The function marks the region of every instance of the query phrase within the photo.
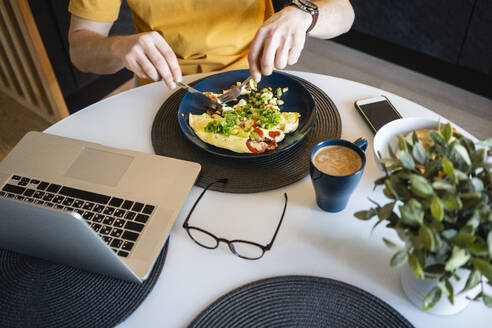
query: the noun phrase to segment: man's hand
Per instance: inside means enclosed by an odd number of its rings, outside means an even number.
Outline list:
[[[182,75],[176,56],[162,36],[156,32],[148,32],[125,36],[108,37],[113,22],[96,22],[72,15],[69,33],[70,55],[73,63],[80,71],[101,74],[112,74],[125,67],[132,71],[140,78],[149,78],[155,81],[163,79],[170,89],[175,87],[174,81],[181,81]]]
[[[175,88],[175,81],[181,81],[182,75],[177,58],[171,48],[164,39],[158,32],[151,32],[141,33],[133,35],[116,37],[112,47],[113,53],[120,59],[122,64],[128,69],[132,71],[140,78],[149,78],[155,81],[163,79],[169,88]]]
[[[271,75],[274,66],[279,69],[285,68],[287,64],[292,65],[297,62],[304,46],[306,36],[306,32],[312,22],[312,18],[310,14],[292,6],[288,6],[269,18],[258,31],[251,45],[248,58],[249,62],[251,75],[255,81],[259,82],[261,78],[261,74],[266,75]]]
[[[312,22],[312,16],[308,13],[294,6],[287,6],[280,11],[269,18],[258,31],[250,47],[249,58],[250,71],[253,78],[258,82],[261,78],[260,72],[265,75],[270,75],[274,66],[280,69],[285,68],[286,64],[291,65],[297,63],[304,45],[306,36],[306,32]],[[354,12],[349,0],[315,0],[319,10],[319,17],[315,26],[309,33],[310,37],[329,39],[349,31],[354,19]]]

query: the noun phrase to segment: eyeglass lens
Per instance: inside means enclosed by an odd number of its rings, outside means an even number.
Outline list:
[[[264,254],[264,250],[258,245],[244,241],[231,241],[229,242],[224,240],[228,245],[231,251],[235,254],[243,258],[251,259],[255,259],[260,258]],[[207,232],[193,227],[187,229],[189,235],[195,242],[201,246],[209,249],[213,249],[217,248],[220,241],[218,238]]]
[[[264,249],[256,245],[245,242],[238,241],[234,241],[229,243],[229,246],[232,252],[239,256],[243,258],[250,259],[257,259],[262,257],[264,253]]]
[[[206,232],[195,228],[189,228],[187,229],[188,233],[193,240],[200,245],[206,248],[213,249],[217,248],[219,242],[217,238]]]

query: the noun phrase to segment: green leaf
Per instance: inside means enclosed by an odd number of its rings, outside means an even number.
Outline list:
[[[454,174],[456,181],[468,180],[468,176],[463,172],[457,169],[454,169]]]
[[[429,131],[429,135],[430,139],[434,141],[437,144],[441,145],[445,145],[446,143],[446,142],[443,136],[438,132],[434,130],[430,130],[432,131]]]
[[[390,156],[390,158],[395,159],[397,158],[393,150],[390,146],[389,144],[388,147],[388,152]]]
[[[417,134],[415,130],[412,133],[412,140],[414,147],[418,142],[419,144],[419,139]]]
[[[427,158],[425,149],[424,148],[420,143],[416,143],[413,147],[412,152],[414,159],[421,164],[425,164]]]
[[[488,251],[491,258],[492,256],[492,231],[489,231],[487,238]]]
[[[415,174],[411,174],[410,179],[411,189],[414,194],[420,197],[426,198],[433,195],[434,193],[432,187],[427,180],[427,179],[421,176]]]
[[[489,282],[492,281],[492,264],[488,262],[485,260],[478,258],[472,258],[472,262],[474,267],[480,271],[489,281]]]
[[[466,193],[462,193],[461,196],[462,199],[481,199],[481,194],[477,192],[468,192]]]
[[[444,180],[440,179],[432,183],[432,185],[433,189],[440,190],[450,191],[454,191],[455,190],[455,186]]]
[[[398,146],[399,150],[404,151],[408,151],[408,146],[406,141],[404,137],[400,135],[398,137]]]
[[[484,303],[487,307],[492,308],[492,297],[488,295],[484,294],[482,297]]]
[[[480,214],[479,210],[475,210],[474,209],[473,214],[469,220],[466,223],[465,227],[469,227],[471,228],[470,233],[474,233],[477,227],[479,226],[480,222]]]
[[[378,217],[380,220],[384,220],[388,219],[391,215],[395,204],[395,202],[391,202],[378,209]]]
[[[480,193],[482,192],[484,188],[484,185],[481,179],[474,177],[476,178],[472,178],[471,181],[472,187],[473,185],[474,192]]]
[[[480,142],[479,145],[485,147],[492,148],[492,138],[487,138],[489,139],[486,139]]]
[[[447,157],[443,156],[442,159],[442,164],[444,173],[449,176],[449,177],[454,184],[455,182],[455,180],[454,167],[452,163]]]
[[[410,154],[406,151],[400,151],[398,154],[399,159],[403,167],[408,169],[411,170],[415,169],[415,164],[414,160]]]
[[[386,158],[383,158],[379,159],[379,161],[380,163],[386,166],[396,166],[400,165],[400,161],[397,159]]]
[[[462,203],[460,199],[457,195],[447,192],[441,199],[442,202],[447,209],[453,210],[457,210],[461,209],[463,204]]]
[[[376,210],[372,209],[370,210],[364,210],[356,212],[354,214],[355,217],[361,220],[368,220],[370,219],[377,214]]]
[[[407,262],[408,258],[408,252],[407,254],[406,250],[401,250],[394,254],[390,261],[390,265],[394,267],[398,267],[402,265]]]
[[[441,282],[438,282],[436,285],[441,291],[445,296],[449,297],[450,294],[448,289],[446,288],[445,283]]]
[[[442,130],[442,133],[445,140],[448,143],[452,136],[452,128],[450,123],[447,123]]]
[[[427,311],[436,305],[439,300],[440,300],[441,296],[441,291],[438,287],[434,287],[425,297],[423,302],[423,306],[422,307],[423,311]]]
[[[469,252],[476,256],[483,256],[487,257],[489,253],[487,243],[483,242],[476,242],[474,243],[468,247]]]
[[[481,195],[480,193],[462,193],[459,198],[462,203],[462,207],[465,209],[471,209],[475,208],[482,202]]]
[[[453,239],[454,244],[462,248],[467,248],[471,246],[474,242],[476,238],[476,236],[472,234],[466,233],[458,233]]]
[[[424,270],[425,278],[428,279],[439,278],[445,273],[444,266],[445,265],[439,264],[432,264],[434,265],[427,266]]]
[[[437,159],[435,159],[430,161],[425,164],[424,176],[427,178],[431,178],[437,175],[441,167],[441,161]]]
[[[431,213],[434,218],[435,219],[441,222],[444,216],[444,210],[443,205],[440,199],[436,196],[435,195],[432,199],[431,204]]]
[[[418,227],[423,223],[424,211],[421,204],[417,201],[415,199],[411,199],[405,204],[399,207],[402,218],[403,223],[411,226]]]
[[[481,299],[484,294],[485,293],[481,292],[479,293],[471,300],[476,301],[477,301]]]
[[[455,149],[458,154],[468,166],[471,166],[471,160],[469,156],[468,152],[465,147],[459,144],[455,144]]]
[[[454,305],[454,291],[452,286],[448,279],[447,278],[443,284],[443,282],[439,282],[438,281],[437,286],[441,291],[441,292],[445,294],[448,298],[452,305],[453,303]]]
[[[390,240],[383,237],[383,241],[387,247],[397,250],[402,250],[403,248],[395,243],[391,241]]]
[[[392,188],[400,200],[405,201],[411,198],[412,194],[408,188],[408,178],[404,177],[403,178],[403,174],[392,174],[390,178]]]
[[[465,287],[458,293],[460,294],[472,289],[476,286],[481,282],[481,275],[479,271],[475,269],[471,271],[466,282]]]
[[[380,178],[379,178],[374,182],[375,186],[382,185],[384,184],[385,180],[388,177],[384,176]]]
[[[408,255],[408,260],[410,267],[418,279],[424,279],[424,272],[420,263],[418,259],[415,255],[411,254]]]
[[[448,271],[453,271],[465,264],[470,258],[470,255],[466,252],[467,251],[456,246],[454,246],[452,252],[450,259],[446,262],[445,266],[445,270]]]
[[[457,231],[453,229],[449,229],[444,231],[440,234],[447,240],[450,240],[454,238],[457,234]]]
[[[475,151],[469,155],[471,155],[472,164],[476,165],[477,164],[482,162],[486,162],[487,158],[487,153],[486,149],[480,149],[476,151]]]
[[[433,233],[431,229],[430,229],[424,224],[423,223],[420,227],[418,236],[420,241],[423,245],[426,250],[433,252],[435,249],[435,238]]]
[[[454,305],[454,290],[452,285],[449,280],[448,278],[445,282],[445,286],[448,291],[447,295],[450,302]]]
[[[392,199],[397,199],[397,198],[388,188],[384,188],[383,191],[383,193],[387,198]]]
[[[385,192],[385,195],[389,198],[394,199],[398,199],[398,196],[394,189],[390,180],[391,179],[386,179],[385,182],[386,189],[384,190],[388,190],[388,193]]]

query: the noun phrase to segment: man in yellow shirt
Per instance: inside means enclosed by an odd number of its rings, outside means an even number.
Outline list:
[[[138,75],[140,84],[163,79],[170,89],[175,87],[175,81],[181,81],[182,74],[189,74],[212,71],[248,68],[248,63],[253,78],[258,82],[262,75],[270,75],[274,67],[281,69],[296,63],[303,49],[306,35],[327,39],[346,32],[350,29],[354,18],[354,13],[349,0],[295,0],[275,14],[270,0],[127,0],[138,33],[133,35],[108,37],[108,33],[119,12],[122,0],[70,0],[69,10],[72,14],[69,33],[70,53],[73,64],[82,71],[100,74],[111,74],[125,67]]]

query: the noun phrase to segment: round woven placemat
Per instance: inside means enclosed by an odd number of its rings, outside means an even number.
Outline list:
[[[160,275],[167,254],[168,244],[167,241],[148,277],[142,284],[133,283],[107,277],[99,274],[91,273],[67,266],[18,254],[4,249],[0,249],[0,327],[4,328],[17,327],[47,327],[51,328],[62,327],[113,327],[131,314],[140,304],[150,292]]]
[[[280,327],[327,327],[348,328],[361,327],[365,328],[388,327],[414,327],[392,307],[377,297],[351,285],[331,279],[307,276],[284,276],[259,280],[240,287],[221,297],[195,318],[189,327],[231,328],[238,327]]]
[[[291,75],[295,79],[302,83],[312,95],[315,101],[317,110],[317,118],[309,135],[291,149],[267,157],[242,159],[225,158],[211,154],[191,143],[183,134],[178,123],[177,116],[179,104],[186,93],[184,90],[179,90],[169,97],[163,104],[154,119],[151,135],[152,144],[156,154],[200,163],[202,167],[200,175],[196,183],[199,187],[203,187],[221,178],[228,178],[228,184],[215,184],[209,189],[223,192],[240,193],[251,193],[276,189],[294,183],[309,174],[310,151],[314,145],[326,139],[339,138],[341,134],[341,119],[336,107],[330,98],[320,89],[308,81]]]

